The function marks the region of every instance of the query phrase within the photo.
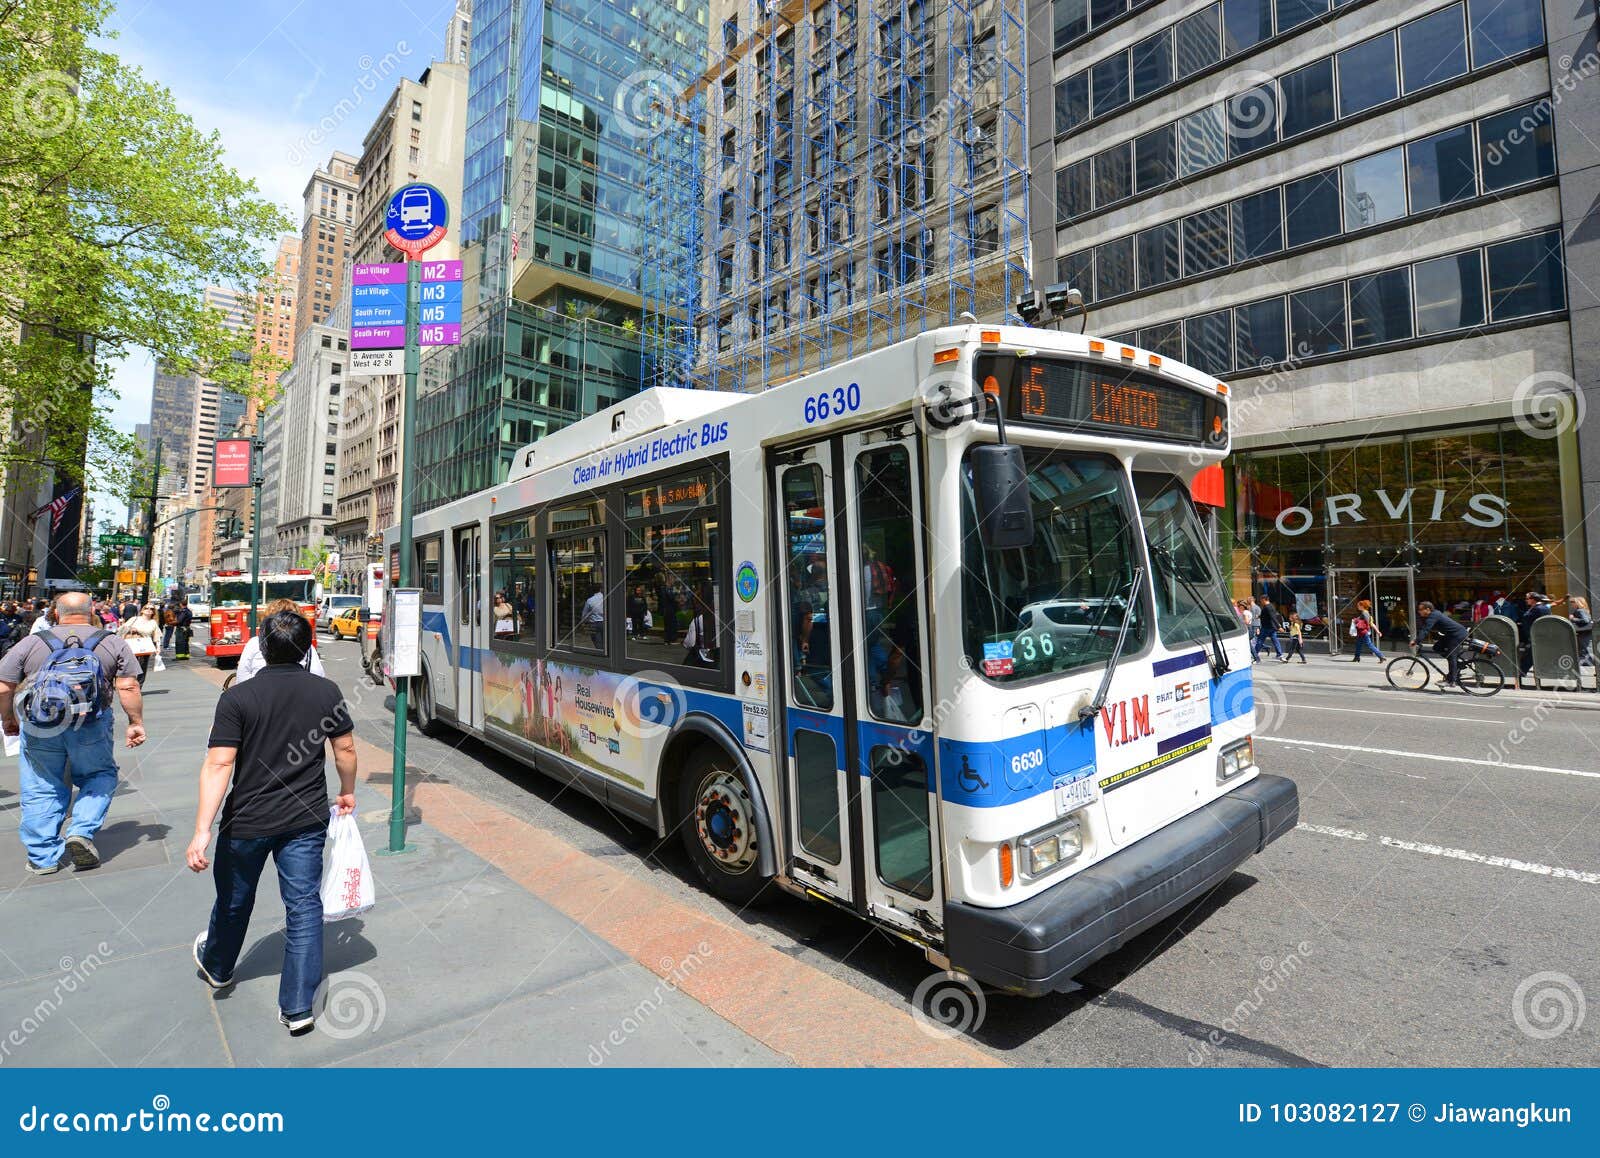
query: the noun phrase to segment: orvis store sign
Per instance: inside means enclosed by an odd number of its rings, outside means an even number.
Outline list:
[[[1449,492],[1443,489],[1407,488],[1397,495],[1386,489],[1378,489],[1368,494],[1352,493],[1329,495],[1315,508],[1301,505],[1285,506],[1274,520],[1277,532],[1289,537],[1302,535],[1317,525],[1319,515],[1328,527],[1360,524],[1375,520],[1394,522],[1440,522],[1455,519],[1483,528],[1499,528],[1506,520],[1507,502],[1503,497],[1489,493],[1477,493],[1453,504],[1447,503]]]

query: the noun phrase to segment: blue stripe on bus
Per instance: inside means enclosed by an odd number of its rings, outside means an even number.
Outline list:
[[[1159,741],[1157,747],[1157,755],[1160,756],[1207,737],[1211,734],[1211,725],[1203,725],[1178,735]]]
[[[860,773],[864,778],[872,775],[872,755],[875,751],[886,748],[915,755],[922,761],[926,772],[928,791],[935,791],[933,767],[933,743],[931,735],[925,730],[862,720],[857,723],[860,742]]]
[[[1212,683],[1210,694],[1211,722],[1214,727],[1250,713],[1254,708],[1252,671],[1248,666],[1228,673]]]
[[[843,762],[845,749],[845,737],[843,721],[840,717],[790,706],[787,716],[787,728],[789,735],[786,741],[786,749],[789,756],[794,757],[794,732],[801,729],[828,736],[833,741],[837,762]]]
[[[1206,664],[1208,660],[1204,650],[1184,655],[1171,657],[1155,661],[1152,665],[1152,674],[1157,677],[1170,674]]]
[[[423,630],[434,632],[442,636],[445,647],[449,649],[451,644],[448,620],[444,611],[440,610],[431,611],[424,609],[421,614],[420,622]]]
[[[1005,740],[976,742],[940,739],[940,796],[944,800],[970,807],[997,807],[1028,800],[1052,789],[1055,778],[1074,775],[1095,764],[1095,745],[1092,721],[1039,730]]]

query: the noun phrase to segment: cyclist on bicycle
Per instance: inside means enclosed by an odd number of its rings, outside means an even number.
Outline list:
[[[1438,637],[1433,644],[1433,651],[1446,659],[1448,667],[1446,686],[1459,686],[1461,665],[1460,650],[1468,638],[1468,630],[1457,621],[1438,609],[1429,601],[1423,601],[1418,604],[1418,628],[1412,643],[1413,648],[1418,647],[1421,641],[1436,633]]]

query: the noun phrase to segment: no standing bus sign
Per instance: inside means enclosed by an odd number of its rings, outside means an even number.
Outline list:
[[[385,239],[393,247],[405,253],[412,261],[443,239],[448,221],[448,210],[445,197],[437,188],[425,183],[413,183],[402,187],[392,196],[387,210]]]

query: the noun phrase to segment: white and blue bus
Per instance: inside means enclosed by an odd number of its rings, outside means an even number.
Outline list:
[[[520,450],[506,483],[415,517],[412,585],[423,590],[423,673],[408,690],[421,728],[462,730],[601,800],[663,836],[678,831],[705,886],[734,903],[752,902],[769,885],[847,909],[922,947],[932,962],[1008,992],[1070,991],[1075,973],[1214,887],[1298,820],[1295,784],[1256,768],[1248,643],[1222,583],[1190,483],[1229,451],[1227,386],[1193,369],[1141,350],[1082,335],[973,325],[939,329],[757,394],[651,389]],[[390,530],[388,577],[398,576],[398,531]]]

